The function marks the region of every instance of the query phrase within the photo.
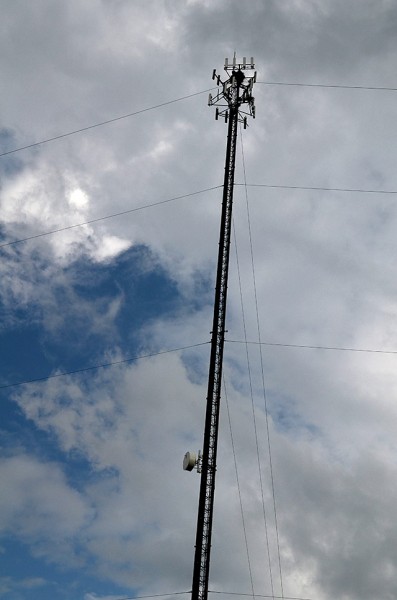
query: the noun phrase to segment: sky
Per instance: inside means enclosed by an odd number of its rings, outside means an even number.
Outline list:
[[[2,3],[0,46],[1,93],[0,102],[0,404],[1,408],[0,507],[0,598],[6,600],[116,600],[136,596],[190,597],[200,477],[182,470],[183,455],[202,447],[227,128],[207,105],[214,67],[221,74],[225,57],[254,57],[258,77],[254,89],[256,117],[238,137],[223,383],[209,598],[237,598],[229,593],[318,600],[390,600],[396,596],[397,490],[397,166],[397,4],[391,0],[86,0],[15,0]]]

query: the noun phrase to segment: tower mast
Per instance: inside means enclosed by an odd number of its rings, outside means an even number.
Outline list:
[[[252,91],[256,76],[253,57],[248,63],[245,57],[241,63],[237,63],[235,54],[230,64],[225,58],[225,70],[227,78],[224,82],[213,70],[213,79],[217,81],[218,91],[215,97],[210,94],[208,104],[216,106],[215,118],[223,117],[228,126],[219,245],[210,358],[203,450],[198,462],[192,461],[189,452],[185,457],[184,468],[191,470],[194,464],[201,475],[192,589],[192,600],[207,600],[209,575],[215,482],[217,446],[224,343],[228,276],[232,217],[232,211],[237,133],[238,123],[243,123],[245,129],[247,125],[247,115],[255,117],[255,109]]]

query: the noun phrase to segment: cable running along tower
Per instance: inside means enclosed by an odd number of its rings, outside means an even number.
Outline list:
[[[196,459],[195,453],[186,453],[183,465],[184,469],[190,471],[196,468],[201,475],[192,588],[192,600],[207,600],[209,575],[212,527],[215,484],[217,445],[224,343],[228,275],[232,216],[232,209],[238,122],[242,123],[245,129],[247,125],[247,116],[255,117],[254,99],[252,92],[256,77],[253,57],[248,62],[246,58],[239,64],[235,55],[230,64],[226,58],[224,68],[227,76],[224,82],[214,69],[212,77],[217,83],[219,89],[215,96],[209,95],[208,105],[216,107],[215,119],[223,118],[228,127],[222,207],[212,333],[203,449]]]

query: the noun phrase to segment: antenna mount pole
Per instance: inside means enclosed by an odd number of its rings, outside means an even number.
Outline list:
[[[252,95],[253,84],[256,80],[253,57],[250,62],[244,58],[242,63],[237,63],[235,55],[232,61],[225,60],[225,70],[227,78],[224,82],[213,71],[213,79],[217,78],[218,92],[213,98],[211,93],[207,104],[216,106],[216,119],[223,116],[228,126],[220,233],[213,320],[207,399],[201,470],[201,475],[192,588],[192,600],[207,600],[209,575],[214,498],[219,417],[225,329],[226,308],[233,198],[237,132],[239,122],[247,126],[247,115],[255,117],[254,99]]]

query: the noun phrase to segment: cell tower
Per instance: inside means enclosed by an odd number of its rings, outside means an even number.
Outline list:
[[[236,149],[238,122],[242,123],[245,129],[247,125],[247,116],[255,117],[254,99],[252,92],[256,77],[254,59],[243,58],[242,63],[237,63],[235,53],[232,61],[225,59],[224,69],[227,77],[224,82],[214,69],[212,77],[217,82],[218,91],[215,97],[210,94],[208,104],[216,107],[215,118],[223,117],[228,126],[221,220],[214,307],[205,426],[202,454],[186,453],[183,464],[183,468],[190,471],[196,468],[201,475],[192,588],[192,600],[207,600],[210,562],[210,558],[215,482],[218,433],[225,327],[227,291],[231,230]]]

